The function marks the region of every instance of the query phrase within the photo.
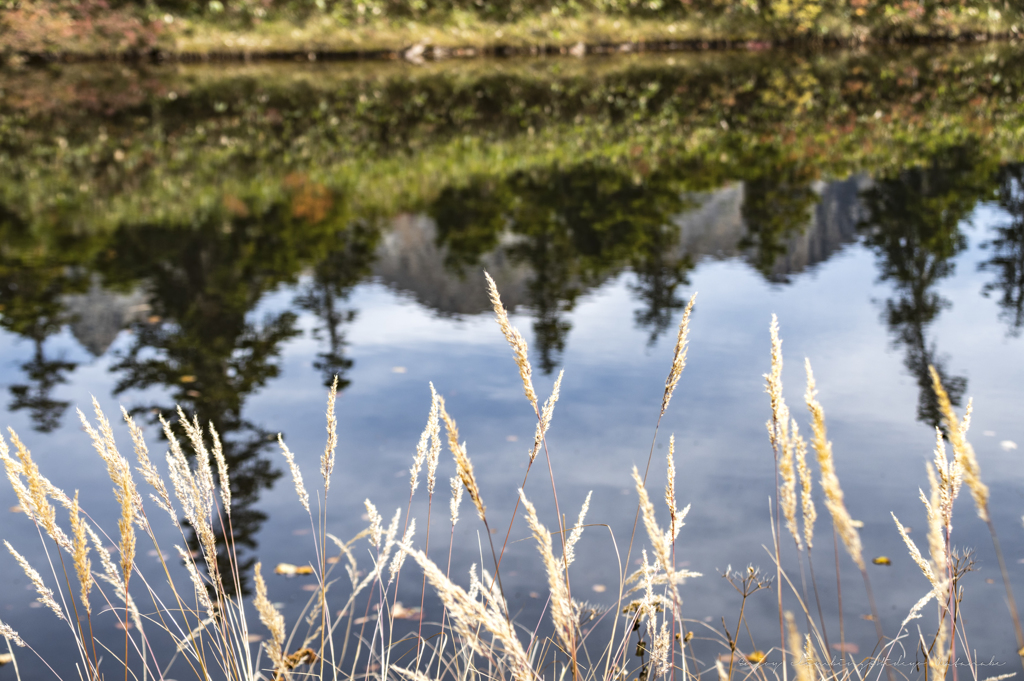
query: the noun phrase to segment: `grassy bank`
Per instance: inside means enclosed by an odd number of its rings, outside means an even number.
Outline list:
[[[974,39],[1017,36],[1024,25],[1024,9],[1017,4],[975,0],[677,0],[447,0],[366,0],[354,2],[274,0],[107,2],[103,0],[4,0],[0,5],[0,54],[8,59],[47,58],[150,57],[189,59],[283,57],[319,58],[345,56],[422,59],[487,54],[585,53],[655,49],[694,49],[775,43],[811,44]]]

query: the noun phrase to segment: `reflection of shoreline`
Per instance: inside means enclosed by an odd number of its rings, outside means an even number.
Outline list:
[[[377,251],[372,275],[393,290],[407,295],[422,305],[442,315],[472,315],[490,312],[490,304],[473,271],[461,276],[452,273],[445,265],[446,247],[437,245],[438,224],[427,215],[402,214],[393,219]],[[818,200],[801,232],[787,239],[785,253],[775,261],[768,278],[774,281],[786,281],[790,276],[812,269],[857,239],[857,226],[865,213],[859,194],[872,183],[866,176],[858,175],[844,180],[817,184],[813,187]],[[678,215],[671,220],[679,229],[679,239],[666,255],[679,259],[689,256],[695,263],[705,259],[721,260],[739,258],[750,261],[750,253],[740,245],[748,231],[742,215],[745,183],[735,182],[715,191],[685,196],[699,206]],[[517,235],[507,231],[502,233],[498,247],[481,258],[481,264],[495,279],[510,310],[528,303],[527,286],[532,274],[528,266],[508,260],[506,247],[520,239]]]

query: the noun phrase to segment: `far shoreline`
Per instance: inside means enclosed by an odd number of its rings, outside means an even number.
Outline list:
[[[1020,27],[1005,20],[961,21],[963,15],[936,31],[910,26],[884,33],[847,22],[832,22],[818,34],[784,35],[753,25],[730,27],[711,21],[698,25],[692,19],[672,21],[589,14],[572,17],[536,15],[520,21],[505,23],[474,21],[465,28],[435,23],[379,22],[358,26],[337,26],[326,18],[311,19],[301,24],[282,20],[267,20],[249,28],[235,29],[200,19],[189,19],[165,14],[157,23],[160,32],[153,45],[142,49],[115,49],[101,36],[83,36],[80,45],[12,44],[9,35],[0,33],[0,64],[37,64],[115,61],[169,63],[276,61],[375,61],[402,60],[413,63],[451,59],[496,58],[563,55],[579,57],[635,53],[661,53],[739,50],[756,51],[777,48],[820,50],[851,48],[1015,41],[1021,37]]]

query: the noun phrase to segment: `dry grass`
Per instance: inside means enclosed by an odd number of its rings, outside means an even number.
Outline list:
[[[463,492],[468,492],[488,538],[493,535],[467,448],[443,399],[431,386],[431,404],[410,472],[410,507],[426,465],[429,526],[443,427],[458,473],[451,480],[450,525],[447,569],[416,535],[417,519],[398,508],[387,525],[371,499],[365,500],[369,527],[347,542],[326,532],[326,505],[313,509],[293,453],[278,439],[314,533],[315,562],[300,568],[316,577],[315,593],[290,630],[257,563],[255,567],[256,598],[249,604],[240,595],[241,569],[229,543],[226,573],[218,559],[216,531],[231,536],[230,472],[217,433],[179,410],[177,426],[163,422],[170,450],[166,459],[171,486],[151,459],[141,428],[123,411],[138,463],[136,471],[118,451],[112,426],[96,403],[94,423],[81,414],[82,424],[109,473],[121,511],[114,560],[75,495],[69,498],[42,474],[24,443],[11,431],[15,455],[0,437],[0,456],[19,502],[40,531],[50,570],[45,578],[9,542],[6,546],[34,586],[40,602],[66,623],[75,640],[81,677],[91,680],[119,676],[166,678],[171,660],[157,659],[149,642],[159,632],[171,640],[181,659],[174,667],[175,678],[409,680],[620,681],[723,679],[864,681],[864,664],[819,664],[833,658],[827,630],[837,626],[843,643],[842,609],[837,623],[824,621],[811,559],[816,518],[812,467],[796,421],[785,404],[782,382],[782,346],[777,319],[771,323],[771,370],[766,376],[771,412],[767,435],[777,463],[774,579],[751,567],[723,575],[742,597],[734,626],[704,627],[704,639],[718,641],[723,654],[710,660],[697,659],[691,643],[702,626],[683,617],[687,580],[701,575],[677,568],[676,547],[689,506],[677,508],[675,438],[669,437],[665,494],[650,495],[646,473],[631,470],[637,497],[637,521],[643,528],[640,568],[629,574],[630,559],[622,560],[616,605],[604,615],[573,596],[572,568],[592,498],[589,493],[571,529],[558,510],[550,532],[525,491],[533,462],[544,451],[556,510],[558,499],[546,441],[563,375],[542,408],[537,401],[526,341],[511,323],[492,280],[488,279],[492,302],[538,424],[518,497],[541,558],[536,580],[548,582],[550,622],[514,622],[499,576],[509,537],[499,551],[490,543],[492,565],[471,568],[466,588],[451,573],[451,550]],[[928,557],[917,547],[899,520],[893,519],[928,587],[895,634],[878,631],[878,644],[867,660],[891,673],[890,659],[931,598],[938,602],[935,622],[916,626],[929,680],[944,679],[960,646],[969,646],[960,612],[961,578],[969,566],[953,547],[953,507],[962,483],[968,484],[979,514],[990,524],[988,494],[967,436],[971,411],[958,419],[936,375],[932,374],[947,432],[937,431],[934,459],[928,465],[929,494],[920,493],[928,520]],[[863,575],[871,599],[857,523],[847,511],[809,361],[806,400],[824,502],[837,535]],[[438,624],[421,620],[416,634],[396,637],[396,621],[406,609],[396,598],[407,557],[422,574],[421,609],[428,583],[445,608]],[[768,633],[767,652],[740,644],[748,598],[773,585],[778,595],[779,639]],[[175,546],[184,573],[167,564],[134,479],[137,471],[154,491],[149,500],[169,515],[182,543]],[[685,367],[692,298],[683,315],[663,396],[659,424]],[[815,605],[783,569],[779,538],[784,520],[800,565],[810,567]],[[338,447],[335,383],[328,396],[327,441],[320,463],[325,501]],[[152,542],[174,599],[164,600],[136,560],[138,540]],[[123,647],[93,637],[93,618],[102,612],[115,616],[125,631]],[[0,622],[0,634],[9,644],[45,656],[8,623]],[[253,613],[270,635],[259,648],[250,644]],[[60,527],[54,502],[69,510],[70,536]],[[189,544],[181,517],[198,537],[197,551],[185,550]],[[63,554],[70,556],[79,585],[73,589]],[[361,569],[355,555],[368,549],[373,561]],[[178,428],[185,433],[189,454],[176,437]],[[102,570],[94,569],[90,549],[99,555]],[[772,655],[785,661],[774,666],[764,663]],[[142,613],[135,599],[150,602]],[[328,543],[339,552],[328,560]]]

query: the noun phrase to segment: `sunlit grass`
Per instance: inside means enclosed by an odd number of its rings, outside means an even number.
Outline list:
[[[897,631],[883,631],[873,601],[856,523],[846,509],[809,361],[804,399],[809,412],[810,445],[799,434],[799,420],[787,406],[781,379],[783,356],[778,323],[772,319],[770,371],[765,377],[771,412],[767,436],[776,461],[773,571],[727,570],[724,576],[742,597],[737,618],[720,630],[687,619],[684,602],[698,574],[677,568],[676,550],[689,507],[679,508],[675,486],[674,438],[669,438],[664,494],[648,476],[662,421],[686,366],[693,297],[682,316],[645,469],[631,471],[638,500],[632,536],[613,542],[620,580],[614,605],[600,612],[572,595],[574,547],[586,531],[590,495],[578,513],[561,512],[546,434],[554,416],[562,375],[542,407],[534,389],[527,342],[510,322],[493,281],[487,277],[491,300],[538,426],[523,480],[508,480],[519,498],[503,543],[497,542],[471,460],[472,444],[463,441],[442,397],[433,390],[426,424],[410,470],[409,504],[388,518],[367,498],[368,527],[346,542],[327,532],[337,439],[334,383],[327,401],[327,440],[320,463],[321,488],[313,497],[287,445],[279,438],[300,504],[309,518],[315,558],[304,566],[279,565],[277,572],[313,574],[317,586],[299,620],[285,622],[258,562],[255,567],[256,598],[250,603],[240,595],[243,573],[232,541],[231,476],[217,432],[179,409],[175,425],[161,419],[169,447],[166,476],[152,460],[142,431],[124,411],[140,474],[151,489],[144,500],[130,463],[118,451],[112,426],[96,402],[91,420],[80,412],[82,423],[113,482],[121,512],[117,530],[108,535],[96,527],[85,508],[49,482],[15,432],[0,442],[0,457],[21,507],[39,529],[49,567],[44,577],[8,544],[42,601],[69,628],[83,679],[168,675],[175,658],[159,658],[160,639],[169,640],[178,652],[173,678],[272,678],[415,679],[580,679],[591,681],[718,678],[859,681],[868,662],[894,680],[892,657],[903,647],[919,647],[927,679],[944,679],[954,663],[979,671],[962,614],[960,581],[973,562],[954,548],[953,506],[963,484],[968,486],[979,514],[988,522],[1001,564],[998,542],[988,515],[988,493],[968,438],[971,406],[961,418],[955,413],[936,372],[931,375],[942,419],[927,477],[929,495],[921,494],[928,520],[927,551],[918,549],[898,520],[894,521],[920,571],[920,597]],[[863,576],[879,638],[867,658],[848,660],[841,601],[837,622],[824,619],[813,563],[815,500],[823,501],[834,531]],[[526,549],[508,542],[521,505],[540,554],[535,580],[548,585],[550,622],[517,622],[510,611],[500,577],[506,551]],[[451,574],[451,553],[464,490],[490,543],[482,565],[466,578]],[[421,542],[416,526],[430,528],[436,484],[438,462],[445,444],[454,458],[449,545],[431,549],[429,531]],[[749,646],[740,642],[748,597],[770,586],[776,593],[780,631],[752,633]],[[431,621],[396,600],[402,574],[422,582],[421,610],[428,583],[444,610]],[[166,512],[182,543],[173,547],[187,571],[172,570],[153,525]],[[22,647],[46,660],[52,645],[20,639],[15,621],[0,624],[14,655]],[[123,641],[104,640],[93,634],[93,618],[113,616],[124,631]],[[163,573],[151,574],[137,563],[137,541],[152,542]],[[792,578],[781,565],[793,557],[810,568],[812,589]],[[428,503],[426,518],[409,515],[425,466]],[[531,499],[551,493],[557,514],[542,521]],[[703,660],[692,647],[694,636],[717,643],[719,654]],[[1009,625],[1023,639],[1005,569]],[[420,615],[417,632],[396,636],[399,619]],[[257,617],[269,633],[261,647],[252,643]],[[70,537],[58,517],[58,505],[70,512]],[[908,625],[920,618],[920,641],[908,636]],[[935,621],[921,612],[933,598]],[[357,557],[368,549],[373,561],[362,566]],[[528,486],[536,462],[542,479]],[[842,661],[820,665],[838,650]],[[101,563],[95,570],[89,556],[94,549]],[[831,547],[825,547],[826,563],[833,562]],[[638,554],[640,569],[628,572]],[[813,492],[815,474],[822,490]],[[115,544],[112,557],[103,544]]]

